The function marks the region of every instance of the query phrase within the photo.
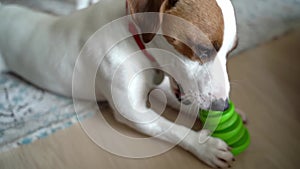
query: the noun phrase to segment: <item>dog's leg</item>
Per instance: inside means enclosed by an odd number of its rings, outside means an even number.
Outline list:
[[[151,109],[147,108],[146,103],[148,92],[150,88],[145,83],[135,82],[136,85],[132,87],[132,91],[121,86],[120,86],[113,90],[114,94],[116,97],[108,99],[109,103],[114,109],[115,116],[117,120],[133,128],[138,131],[151,136],[156,136],[162,140],[175,144],[179,142],[179,145],[183,148],[191,152],[200,159],[206,163],[213,167],[228,167],[230,162],[233,160],[233,155],[231,154],[227,145],[225,142],[217,138],[210,137],[205,130],[199,132],[193,131],[186,127],[181,125],[176,124],[160,116],[155,112]],[[202,137],[203,136],[207,136],[204,142],[199,142],[200,133]],[[127,93],[123,91],[129,91]]]
[[[174,109],[177,110],[179,110],[181,105],[180,104],[180,103],[175,96],[173,92],[170,84],[170,80],[168,76],[165,76],[165,77],[162,83],[158,86],[156,87],[159,89],[163,91],[166,96],[168,104],[168,106],[169,106]],[[161,98],[153,96],[155,97],[155,99],[161,100],[159,99]]]
[[[98,0],[77,0],[76,3],[76,9],[78,9],[78,10],[86,8],[91,5],[96,3],[100,1]]]
[[[1,47],[0,50],[0,73],[7,71],[7,68],[3,57],[1,51]],[[2,8],[2,5],[0,1],[0,8]]]
[[[91,0],[92,4],[94,4],[100,1],[98,0]]]
[[[76,3],[76,9],[81,10],[79,9],[83,9],[89,6],[90,4],[90,0],[77,0]]]
[[[4,60],[2,55],[1,54],[1,49],[0,51],[0,73],[3,72],[8,71]]]

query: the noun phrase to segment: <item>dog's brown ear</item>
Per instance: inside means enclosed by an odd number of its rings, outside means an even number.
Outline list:
[[[137,24],[142,32],[148,32],[143,34],[142,35],[143,41],[146,43],[150,42],[154,37],[156,33],[159,29],[161,22],[161,18],[159,14],[159,12],[164,12],[162,11],[166,8],[164,7],[169,0],[127,0],[129,10],[133,17],[134,22]],[[155,13],[151,13],[143,15],[135,15],[133,14],[139,13],[143,13],[146,12],[157,12]]]

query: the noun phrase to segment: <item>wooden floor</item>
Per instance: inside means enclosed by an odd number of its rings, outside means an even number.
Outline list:
[[[249,122],[248,126],[251,136],[252,142],[247,151],[236,157],[237,161],[234,163],[232,168],[245,169],[294,169],[299,168],[300,142],[300,112],[299,108],[300,80],[300,31],[288,35],[285,37],[262,46],[242,54],[233,58],[229,61],[229,72],[232,84],[232,88],[231,98],[235,103],[235,105],[247,113]],[[115,156],[96,146],[85,134],[79,125],[74,125],[68,129],[58,132],[47,138],[37,141],[32,144],[28,145],[0,154],[0,169],[92,169],[105,168],[112,169],[125,168],[132,169],[149,168],[163,169],[167,168],[178,169],[204,169],[208,167],[187,152],[178,147],[158,156],[144,159],[132,159]],[[109,114],[110,109],[106,109],[106,117],[115,128],[120,128],[126,132],[134,132],[122,125],[116,123]]]

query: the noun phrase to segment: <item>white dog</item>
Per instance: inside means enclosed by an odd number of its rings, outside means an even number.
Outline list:
[[[94,4],[98,2],[100,0],[76,0],[76,9],[82,9],[86,8],[92,4]]]
[[[125,4],[125,0],[103,0],[98,3],[68,16],[58,17],[36,12],[16,6],[0,6],[0,52],[6,64],[7,71],[12,71],[40,87],[59,94],[80,99],[93,99],[94,92],[98,100],[107,100],[114,110],[114,114],[117,120],[143,133],[153,136],[165,131],[160,138],[171,143],[176,143],[179,139],[183,139],[179,145],[213,167],[229,167],[234,158],[225,142],[219,139],[208,136],[207,142],[199,143],[198,139],[200,132],[190,131],[187,127],[173,123],[164,118],[159,118],[157,113],[147,107],[148,94],[155,86],[152,80],[161,76],[156,70],[144,71],[135,77],[135,73],[146,67],[157,66],[161,67],[172,76],[170,86],[166,77],[163,88],[171,93],[168,97],[171,106],[179,108],[178,100],[187,105],[195,102],[201,109],[208,109],[223,110],[226,106],[230,89],[226,66],[227,55],[236,45],[236,21],[233,7],[230,0],[130,0]],[[126,15],[128,12],[132,15],[132,19],[123,22],[118,26],[111,26],[98,40],[87,43],[85,52],[86,56],[76,60],[83,46],[93,33],[108,23]],[[143,44],[137,36],[124,39],[111,48],[110,44],[130,33],[128,25],[135,25],[141,31],[145,33],[141,35]],[[203,32],[197,35],[188,25],[178,24],[167,19],[163,14],[167,14],[184,19]],[[151,19],[134,15],[140,12],[160,12],[160,15],[154,14]],[[72,93],[72,80],[73,72],[77,73],[75,80],[76,86]],[[153,48],[168,51],[176,55],[161,54],[158,50],[150,50]],[[155,36],[158,31],[177,37],[165,36]],[[107,53],[100,64],[98,57],[102,53]],[[146,44],[147,52],[137,52]],[[96,83],[95,90],[89,87]],[[127,58],[134,53],[133,59]],[[183,134],[189,132],[187,136],[183,138]],[[92,72],[97,69],[97,74]]]

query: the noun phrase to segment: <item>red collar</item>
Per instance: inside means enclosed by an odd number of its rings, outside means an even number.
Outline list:
[[[137,44],[147,58],[152,62],[153,62],[157,63],[156,59],[147,51],[145,46],[141,39],[137,29],[134,23],[133,23],[129,21],[129,23],[128,27],[129,31],[133,36]],[[128,14],[128,4],[127,0],[126,1],[126,14]]]
[[[157,68],[159,67],[159,65],[156,59],[147,51],[145,46],[141,39],[137,29],[134,23],[130,21],[129,22],[128,27],[129,31],[133,36],[137,44],[144,54],[155,66]],[[154,84],[159,84],[163,81],[164,77],[164,73],[161,70],[157,69],[156,68],[156,75],[153,80]],[[128,4],[127,0],[126,1],[126,14],[128,14]]]

